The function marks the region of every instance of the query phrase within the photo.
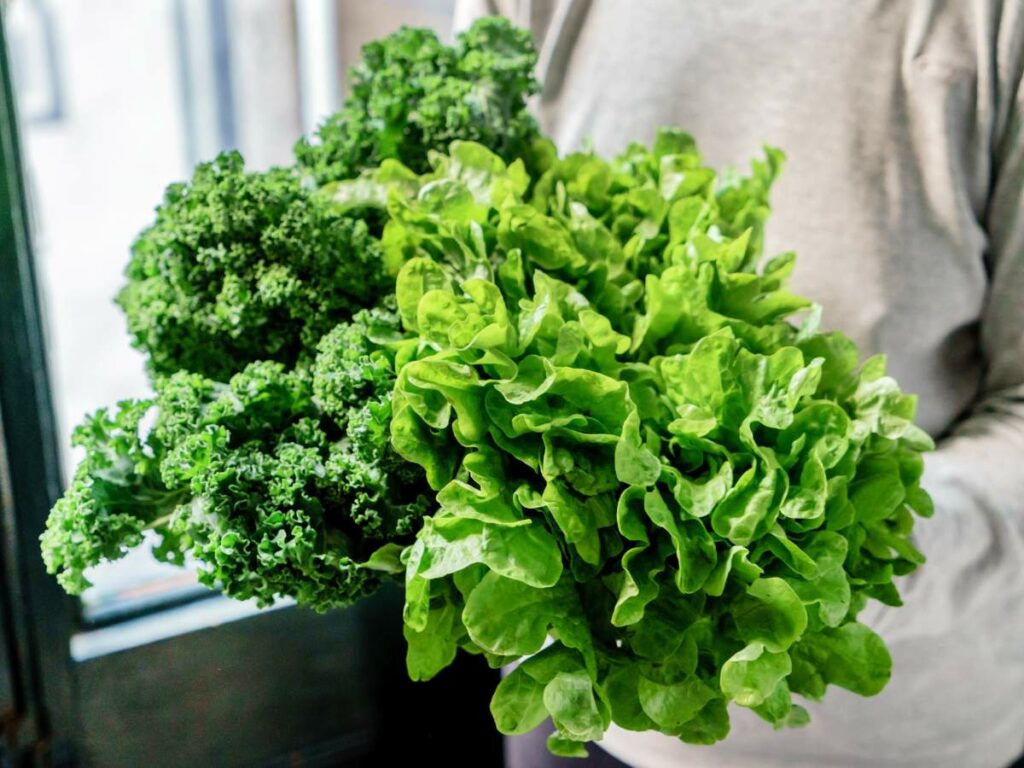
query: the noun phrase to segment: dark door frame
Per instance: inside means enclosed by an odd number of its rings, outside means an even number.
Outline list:
[[[0,496],[0,542],[2,553],[0,609],[7,647],[12,700],[4,721],[9,750],[22,753],[11,762],[62,763],[70,757],[69,741],[74,725],[71,663],[67,651],[77,607],[47,574],[38,552],[38,539],[48,512],[62,489],[60,457],[51,400],[36,276],[33,263],[14,100],[5,32],[0,18],[0,251],[0,470],[3,492]]]

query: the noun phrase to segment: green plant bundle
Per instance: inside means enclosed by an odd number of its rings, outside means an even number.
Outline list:
[[[268,603],[283,595],[318,610],[347,604],[373,590],[385,574],[366,562],[377,546],[408,543],[434,503],[420,468],[399,458],[389,443],[390,395],[395,376],[391,348],[398,330],[393,308],[394,275],[385,268],[380,240],[384,213],[377,204],[343,204],[313,181],[344,179],[394,155],[424,170],[426,153],[447,148],[450,133],[480,138],[508,154],[538,140],[536,125],[523,106],[537,84],[530,73],[536,58],[529,36],[501,19],[483,19],[447,48],[430,31],[405,29],[366,48],[345,108],[321,127],[316,142],[299,142],[297,166],[252,173],[234,151],[197,167],[190,182],[170,185],[153,223],[136,239],[119,299],[135,346],[144,353],[156,396],[94,413],[77,429],[73,441],[84,454],[69,487],[50,515],[41,543],[47,566],[73,594],[89,587],[88,568],[123,556],[153,531],[158,559],[198,566],[201,581],[234,597]]]
[[[408,673],[427,680],[451,663],[460,648],[514,668],[495,690],[491,710],[502,733],[525,733],[550,716],[557,728],[548,745],[556,754],[579,755],[612,724],[707,744],[726,738],[730,704],[747,707],[776,727],[803,725],[809,715],[792,697],[820,700],[829,684],[872,696],[889,680],[891,660],[882,640],[856,618],[869,599],[900,605],[895,579],[924,562],[912,538],[914,518],[932,513],[920,481],[930,437],[913,424],[916,401],[887,376],[881,355],[862,361],[848,337],[819,330],[820,307],[786,290],[795,255],[761,258],[770,189],[784,158],[771,148],[746,176],[710,170],[687,133],[662,129],[650,148],[635,143],[611,162],[589,152],[559,158],[525,109],[536,57],[527,35],[499,19],[485,19],[448,48],[427,31],[406,29],[367,48],[345,108],[298,148],[296,167],[252,174],[234,153],[198,167],[190,184],[174,185],[135,246],[120,299],[136,346],[146,353],[155,395],[90,416],[74,435],[85,456],[41,539],[47,566],[71,593],[87,588],[89,567],[122,556],[152,530],[159,559],[197,565],[204,584],[265,605],[284,595],[318,611],[345,605],[373,591],[384,578],[404,579]]]
[[[491,708],[501,731],[521,734],[550,716],[558,728],[549,745],[559,754],[579,754],[609,726],[658,731],[697,743],[716,742],[728,733],[727,703],[749,707],[776,726],[802,724],[808,716],[790,694],[818,699],[829,682],[870,696],[890,678],[890,658],[881,640],[855,617],[868,598],[900,604],[893,580],[924,560],[911,543],[912,513],[930,514],[930,502],[919,484],[928,436],[912,424],[915,399],[901,393],[877,356],[859,365],[855,347],[844,335],[817,331],[818,309],[785,289],[794,255],[776,256],[757,270],[768,192],[782,157],[772,149],[747,178],[720,177],[703,165],[690,136],[663,130],[651,151],[634,145],[612,163],[584,153],[555,162],[531,190],[520,163],[507,165],[480,145],[457,143],[412,197],[392,191],[383,243],[399,271],[396,292],[401,322],[419,340],[401,356],[392,404],[392,440],[399,454],[423,467],[439,504],[405,554],[408,667],[413,678],[429,678],[452,660],[458,647],[486,655],[495,664],[522,662],[497,688]]]

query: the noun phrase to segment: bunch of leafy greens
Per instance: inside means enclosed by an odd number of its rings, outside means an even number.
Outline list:
[[[459,37],[453,47],[444,46],[431,30],[407,28],[363,48],[363,61],[351,72],[351,94],[342,110],[322,124],[314,142],[302,140],[295,149],[300,163],[321,185],[353,176],[388,159],[396,159],[418,173],[428,170],[427,156],[431,149],[442,149],[455,139],[480,142],[508,161],[529,153],[538,133],[535,120],[526,109],[526,98],[538,89],[533,73],[537,57],[529,34],[496,17],[481,19]]]
[[[769,191],[783,158],[771,149],[746,178],[705,168],[690,136],[666,129],[650,149],[634,144],[612,162],[585,152],[558,159],[525,109],[535,57],[527,36],[499,19],[485,19],[446,49],[428,32],[407,29],[367,48],[346,108],[297,149],[299,167],[249,174],[236,154],[199,167],[190,185],[175,185],[135,248],[120,301],[137,346],[147,354],[155,395],[88,418],[74,436],[86,455],[41,538],[47,566],[72,593],[86,588],[88,567],[121,556],[153,531],[162,560],[197,563],[204,583],[265,605],[284,594],[321,611],[368,594],[386,574],[405,574],[408,669],[415,680],[436,675],[462,648],[497,665],[520,662],[495,690],[491,711],[503,733],[527,732],[551,716],[553,752],[578,756],[612,724],[710,744],[728,735],[728,703],[751,708],[775,727],[802,725],[808,716],[792,695],[818,700],[830,683],[869,696],[885,686],[892,664],[883,642],[856,618],[869,599],[899,605],[894,579],[924,562],[911,540],[913,519],[932,510],[920,481],[929,437],[913,424],[915,402],[886,374],[881,356],[860,362],[852,341],[818,329],[819,308],[786,290],[793,254],[761,260]]]
[[[318,610],[345,604],[372,590],[383,575],[372,555],[407,544],[434,503],[422,469],[400,458],[390,445],[390,398],[395,376],[394,348],[401,335],[393,309],[394,275],[385,267],[379,238],[386,214],[378,204],[342,204],[312,182],[347,178],[391,155],[420,166],[429,151],[443,150],[454,135],[478,139],[508,155],[537,140],[536,125],[524,110],[525,98],[537,88],[531,72],[536,57],[528,36],[499,18],[476,23],[449,49],[426,31],[405,29],[366,48],[345,108],[321,128],[319,145],[300,144],[298,166],[248,173],[239,154],[230,152],[197,167],[190,183],[171,185],[153,223],[136,240],[119,302],[136,346],[146,354],[155,397],[121,403],[115,412],[98,411],[76,430],[74,442],[85,454],[66,493],[54,507],[41,540],[46,565],[72,593],[86,589],[88,567],[123,556],[153,531],[156,557],[174,563],[195,562],[203,582],[234,597],[267,603],[284,594]]]
[[[901,393],[878,356],[861,363],[846,336],[817,331],[818,309],[784,287],[795,258],[787,252],[759,266],[769,190],[782,158],[772,149],[748,177],[720,176],[704,165],[689,135],[663,130],[651,150],[635,144],[613,162],[582,153],[554,162],[532,188],[520,162],[509,165],[480,145],[457,142],[411,194],[392,184],[384,242],[389,262],[402,263],[395,290],[402,324],[418,341],[405,341],[392,402],[391,432],[396,451],[423,468],[439,505],[405,553],[408,666],[412,678],[427,679],[451,662],[459,646],[498,664],[521,662],[493,694],[492,711],[500,731],[522,734],[551,716],[557,729],[548,744],[558,754],[579,755],[614,722],[627,729],[659,731],[694,743],[715,743],[729,732],[728,703],[748,707],[777,727],[806,723],[807,713],[791,696],[819,699],[831,683],[868,696],[881,690],[890,675],[890,659],[882,640],[856,618],[869,598],[899,605],[894,579],[924,561],[910,540],[914,514],[929,515],[931,503],[919,484],[929,437],[912,423],[916,399]],[[399,174],[387,167],[361,181],[388,183]],[[786,319],[803,312],[799,326]]]
[[[164,560],[182,565],[188,555],[198,563],[201,582],[239,599],[255,598],[264,606],[283,593],[318,611],[345,604],[377,587],[381,573],[364,565],[375,550],[391,541],[409,538],[433,504],[419,469],[401,460],[389,445],[390,395],[395,376],[386,338],[395,334],[397,317],[382,310],[362,311],[324,336],[313,366],[291,370],[272,360],[251,363],[223,383],[185,370],[157,380],[154,399],[122,403],[114,416],[101,409],[76,430],[75,443],[86,450],[71,487],[52,511],[42,542],[46,563],[71,593],[89,586],[82,571],[91,564],[119,557],[125,548],[140,545],[144,529],[153,529],[161,538],[155,553]]]

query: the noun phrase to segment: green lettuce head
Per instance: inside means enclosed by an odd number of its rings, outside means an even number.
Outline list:
[[[613,722],[630,730],[655,730],[695,743],[712,743],[728,735],[728,703],[748,707],[777,728],[809,719],[792,695],[818,700],[830,682],[866,696],[882,690],[892,666],[883,642],[856,617],[869,598],[899,605],[894,579],[924,562],[911,540],[913,514],[929,515],[931,503],[919,483],[930,438],[913,424],[915,398],[902,394],[878,357],[859,363],[855,346],[841,334],[818,332],[819,308],[786,290],[793,254],[760,261],[768,194],[783,157],[771,148],[748,177],[721,176],[704,166],[689,135],[663,130],[651,150],[635,144],[613,162],[582,153],[557,161],[532,186],[519,161],[509,165],[478,144],[456,143],[416,185],[390,185],[384,243],[388,262],[401,265],[395,289],[403,327],[419,341],[397,369],[390,434],[397,452],[423,468],[439,505],[405,554],[408,667],[413,678],[428,678],[452,661],[457,648],[484,654],[493,665],[521,662],[496,690],[491,709],[503,733],[523,733],[550,717],[557,727],[549,745],[557,754],[578,755]]]

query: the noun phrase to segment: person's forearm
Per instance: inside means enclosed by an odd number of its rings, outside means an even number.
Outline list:
[[[1024,528],[1024,385],[983,397],[973,409],[971,415],[955,427],[947,437],[939,441],[936,451],[926,457],[926,480],[944,488],[953,487],[971,498],[978,504],[1001,509],[1006,516],[1015,519],[1018,536]]]
[[[922,570],[942,571],[942,580],[949,585],[951,604],[977,600],[1004,600],[1024,611],[1024,386],[986,397],[973,409],[972,415],[957,426],[949,436],[940,442],[935,452],[926,456],[924,484],[933,496],[936,508],[934,518],[920,522],[915,532],[919,545],[929,561]]]

